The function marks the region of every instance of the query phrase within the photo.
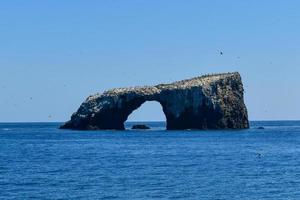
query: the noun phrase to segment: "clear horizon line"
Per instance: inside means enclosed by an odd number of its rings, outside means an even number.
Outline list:
[[[0,123],[64,123],[67,121],[0,121]],[[300,119],[266,119],[260,120],[261,119],[257,120],[249,120],[249,122],[266,121],[300,121]],[[127,121],[124,123],[130,123],[135,122],[133,123],[148,122],[167,122],[164,120],[147,120],[141,121],[137,120],[139,121]]]

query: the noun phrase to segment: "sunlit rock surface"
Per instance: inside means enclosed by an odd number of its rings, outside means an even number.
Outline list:
[[[156,101],[160,103],[166,118],[167,130],[197,129],[240,129],[249,128],[249,125],[246,107],[244,103],[243,92],[243,85],[239,73],[230,73],[207,75],[185,80],[179,81],[169,84],[161,84],[154,86],[123,88],[114,89],[106,91],[102,94],[96,94],[88,97],[86,100],[72,116],[70,120],[60,127],[66,129],[92,130],[105,129],[111,129],[124,130],[124,123],[132,112],[139,107],[146,101]]]

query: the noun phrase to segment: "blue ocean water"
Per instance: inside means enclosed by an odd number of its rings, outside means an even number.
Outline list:
[[[82,131],[58,130],[59,123],[0,123],[0,199],[150,199],[201,199],[224,200],[293,199],[300,199],[300,121],[267,121],[265,122],[251,122],[251,129],[235,131],[164,131],[164,123],[158,122],[146,123],[154,129],[150,130],[102,131]],[[261,125],[266,129],[258,129]],[[128,128],[133,124],[127,124]]]

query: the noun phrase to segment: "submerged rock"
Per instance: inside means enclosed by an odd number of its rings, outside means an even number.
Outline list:
[[[137,125],[133,125],[131,129],[150,129],[150,127],[146,125],[142,124],[135,124]]]
[[[266,129],[263,127],[259,127],[256,129]]]
[[[97,94],[90,96],[82,103],[77,112],[72,115],[71,120],[60,127],[66,129],[94,130],[97,129],[113,129],[124,130],[124,123],[132,112],[139,107],[146,101],[157,101],[162,105],[163,111],[166,117],[166,126],[167,130],[193,129],[240,129],[249,128],[249,125],[246,106],[245,107],[243,96],[244,89],[239,73],[227,73],[201,76],[168,84],[161,84],[154,86],[150,86],[114,89],[106,91],[102,94]]]

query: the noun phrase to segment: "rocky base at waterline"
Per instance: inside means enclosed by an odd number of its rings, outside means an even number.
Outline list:
[[[146,125],[142,124],[135,124],[137,125],[133,125],[131,129],[150,129],[150,127]]]
[[[145,101],[156,101],[160,103],[166,118],[166,126],[167,130],[200,129],[242,129],[249,128],[248,117],[243,95],[244,89],[239,73],[227,73],[201,76],[168,84],[161,84],[154,86],[150,86],[114,89],[106,91],[102,94],[97,94],[90,96],[82,103],[77,112],[72,115],[71,119],[59,128],[66,129],[90,130],[109,129],[124,130],[124,123],[132,112],[141,106]]]

